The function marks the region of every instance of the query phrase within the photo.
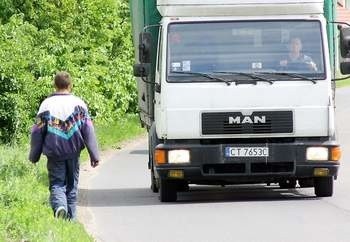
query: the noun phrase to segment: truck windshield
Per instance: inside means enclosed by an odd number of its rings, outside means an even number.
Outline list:
[[[203,73],[221,77],[227,80],[250,80],[252,76],[243,74],[248,73],[278,80],[293,80],[293,74],[314,80],[320,80],[325,78],[325,72],[324,55],[320,22],[316,20],[296,20],[294,21],[256,21],[208,22],[174,23],[169,25],[167,39],[167,73],[169,82],[182,82],[209,81],[203,76],[190,74],[190,72]]]

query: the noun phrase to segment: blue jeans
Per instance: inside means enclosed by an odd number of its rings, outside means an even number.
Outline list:
[[[50,199],[50,204],[54,212],[58,207],[63,206],[68,213],[68,218],[73,220],[76,219],[76,210],[78,190],[79,168],[79,157],[74,159],[65,160],[59,161],[50,161],[49,159],[47,165],[49,181]]]

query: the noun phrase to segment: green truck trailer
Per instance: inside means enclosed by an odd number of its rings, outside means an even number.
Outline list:
[[[336,3],[332,1],[312,0],[174,0],[131,0],[130,4],[135,52],[134,74],[137,78],[139,107],[141,123],[147,128],[149,136],[149,164],[152,192],[159,192],[161,201],[176,201],[178,191],[188,190],[190,184],[224,185],[229,184],[256,183],[278,184],[281,188],[314,187],[316,195],[321,197],[333,195],[333,182],[337,177],[341,150],[336,138],[334,106],[334,82],[338,63],[343,74],[350,73],[348,60],[349,40],[349,30],[334,23]],[[339,28],[341,39],[337,39]],[[341,51],[337,54],[338,44]]]

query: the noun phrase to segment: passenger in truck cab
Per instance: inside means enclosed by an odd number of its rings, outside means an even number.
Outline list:
[[[297,38],[292,38],[289,45],[289,53],[287,57],[285,59],[281,60],[279,64],[281,69],[300,71],[317,71],[317,67],[316,63],[312,60],[312,58],[302,53],[303,47],[301,39],[296,37]]]

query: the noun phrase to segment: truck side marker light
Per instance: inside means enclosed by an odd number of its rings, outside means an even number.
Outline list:
[[[315,168],[314,171],[314,176],[319,177],[329,176],[329,169],[327,168]]]
[[[157,165],[166,164],[166,151],[162,149],[156,149],[154,154],[154,158]]]
[[[338,145],[337,147],[332,147],[331,150],[331,160],[334,161],[339,161],[341,158],[341,149]]]
[[[168,177],[170,178],[183,179],[184,177],[184,171],[182,170],[169,170],[168,173]]]

